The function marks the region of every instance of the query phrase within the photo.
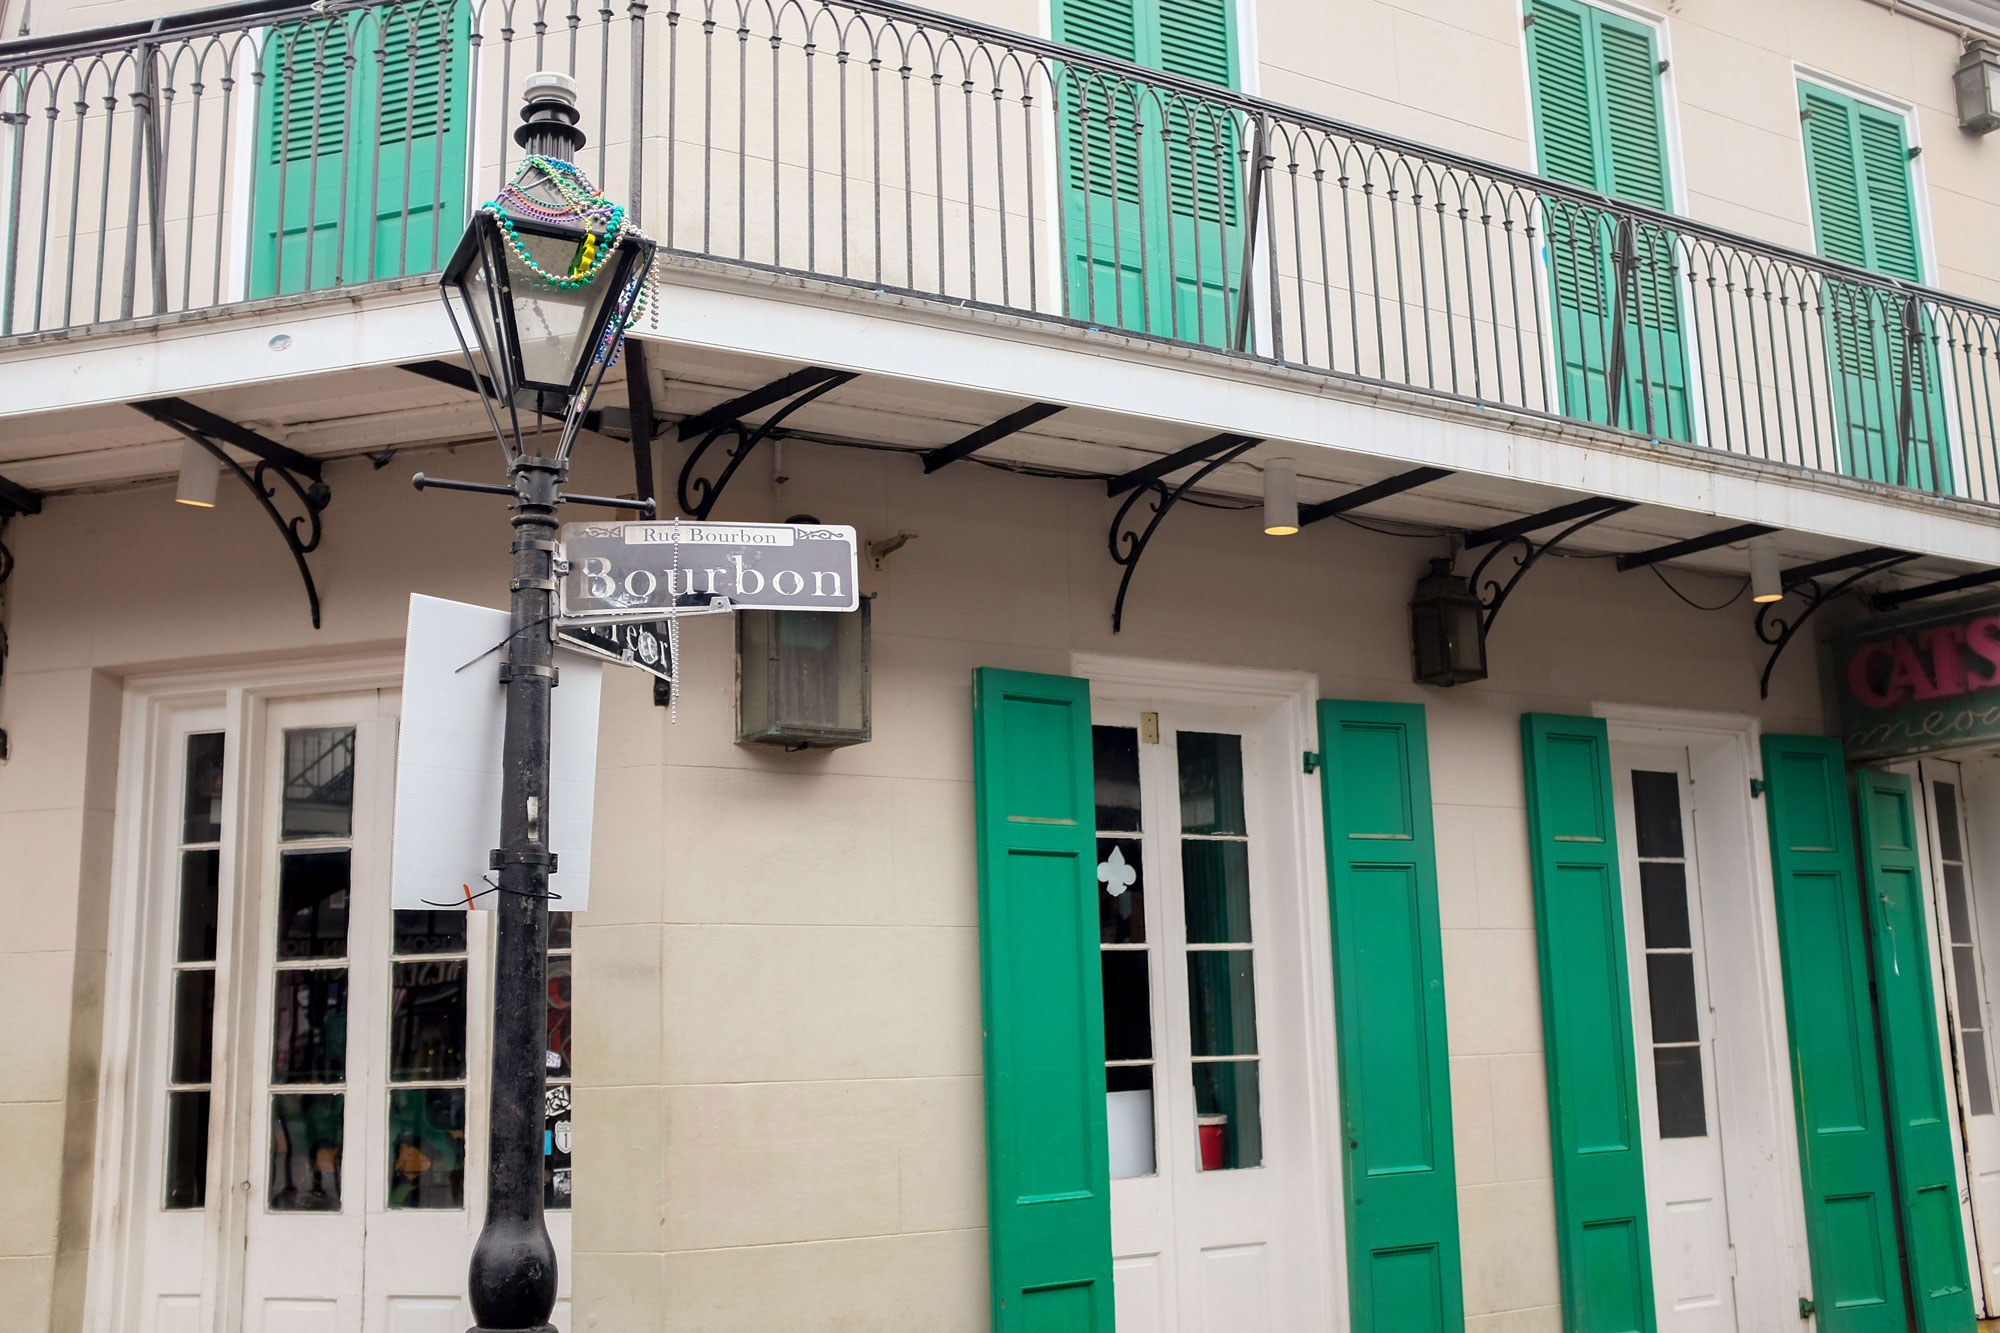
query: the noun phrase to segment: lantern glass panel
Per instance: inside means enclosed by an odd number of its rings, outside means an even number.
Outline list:
[[[531,270],[510,245],[507,254],[521,382],[524,387],[560,390],[571,390],[589,356],[591,338],[607,301],[611,298],[618,264],[607,264],[589,284],[575,289],[556,288]],[[575,269],[581,249],[581,239],[575,234],[545,236],[520,225],[516,232],[523,247],[544,273],[563,277]]]
[[[849,745],[871,739],[869,604],[864,600],[856,612],[744,611],[736,613],[738,644],[738,741],[794,747]]]
[[[463,299],[472,320],[482,371],[497,384],[510,384],[512,377],[505,369],[494,367],[493,359],[503,346],[496,322],[496,297],[489,281],[485,255],[481,252],[468,266],[462,280]]]

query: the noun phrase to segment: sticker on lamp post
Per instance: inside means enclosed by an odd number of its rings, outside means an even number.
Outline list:
[[[852,527],[837,525],[692,522],[569,523],[561,531],[561,556],[568,568],[561,581],[560,620],[573,624],[601,624],[735,610],[855,611],[859,605],[856,533]]]

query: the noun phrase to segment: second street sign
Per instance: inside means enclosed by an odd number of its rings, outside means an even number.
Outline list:
[[[573,621],[658,620],[661,616],[716,608],[768,610],[854,611],[859,606],[856,533],[852,527],[834,525],[692,522],[571,523],[561,528],[562,557],[569,567],[561,582],[561,617]]]
[[[651,622],[581,623],[559,623],[557,629],[558,642],[563,646],[620,664],[636,666],[664,680],[673,680],[669,625],[663,620]]]

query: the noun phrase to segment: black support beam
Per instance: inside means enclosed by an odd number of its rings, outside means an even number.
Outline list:
[[[1910,558],[1906,553],[1890,548],[1877,547],[1860,549],[1818,561],[1789,568],[1782,572],[1782,584],[1788,587],[1829,574],[1840,572],[1866,565],[1874,565],[1898,557]]]
[[[41,495],[0,476],[0,516],[31,515],[41,512]]]
[[[1302,507],[1299,520],[1302,527],[1324,519],[1349,512],[1453,475],[1451,470],[1432,467],[1419,467],[1362,487],[1338,497]]]
[[[743,416],[820,386],[835,387],[829,381],[843,383],[854,378],[855,374],[818,367],[806,367],[698,414],[682,419],[678,426],[678,439],[685,441],[740,420]]]
[[[1605,517],[1637,507],[1637,502],[1615,500],[1595,497],[1578,501],[1471,533],[1464,540],[1465,549],[1475,549],[1488,544],[1507,541],[1550,526],[1589,516]]]
[[[190,429],[216,442],[231,445],[273,465],[317,481],[323,477],[319,460],[295,451],[237,423],[179,398],[168,397],[132,403],[135,409],[163,424]]]
[[[1107,495],[1113,497],[1143,486],[1181,468],[1207,461],[1222,453],[1232,451],[1238,454],[1262,441],[1258,438],[1224,432],[1108,480]]]
[[[402,364],[399,369],[483,397],[495,397],[490,381],[464,367],[448,361],[430,360]],[[626,409],[612,408],[587,410],[579,424],[581,430],[601,434],[607,429],[629,429],[629,413]],[[540,394],[524,390],[516,395],[516,407],[520,410],[555,422],[564,419],[560,413],[542,411]],[[640,340],[632,339],[625,344],[628,357],[628,380],[631,375],[629,352]]]
[[[1908,588],[1886,592],[1869,599],[1876,610],[1885,611],[1912,602],[1932,597],[2000,583],[2000,568],[1991,568]]]
[[[1025,429],[1063,410],[1063,406],[1037,402],[1025,407],[969,434],[954,442],[928,451],[923,456],[924,472],[928,474],[968,456],[1001,439]]]
[[[1779,529],[1768,525],[1743,524],[1643,550],[1618,556],[1615,564],[1619,571],[1624,572],[1766,535]]]

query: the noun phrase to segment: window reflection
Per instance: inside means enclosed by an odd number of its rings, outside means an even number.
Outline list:
[[[339,1211],[341,1207],[341,1176],[344,1139],[344,1094],[337,1093],[279,1094],[272,1097],[268,1206],[274,1211]]]

